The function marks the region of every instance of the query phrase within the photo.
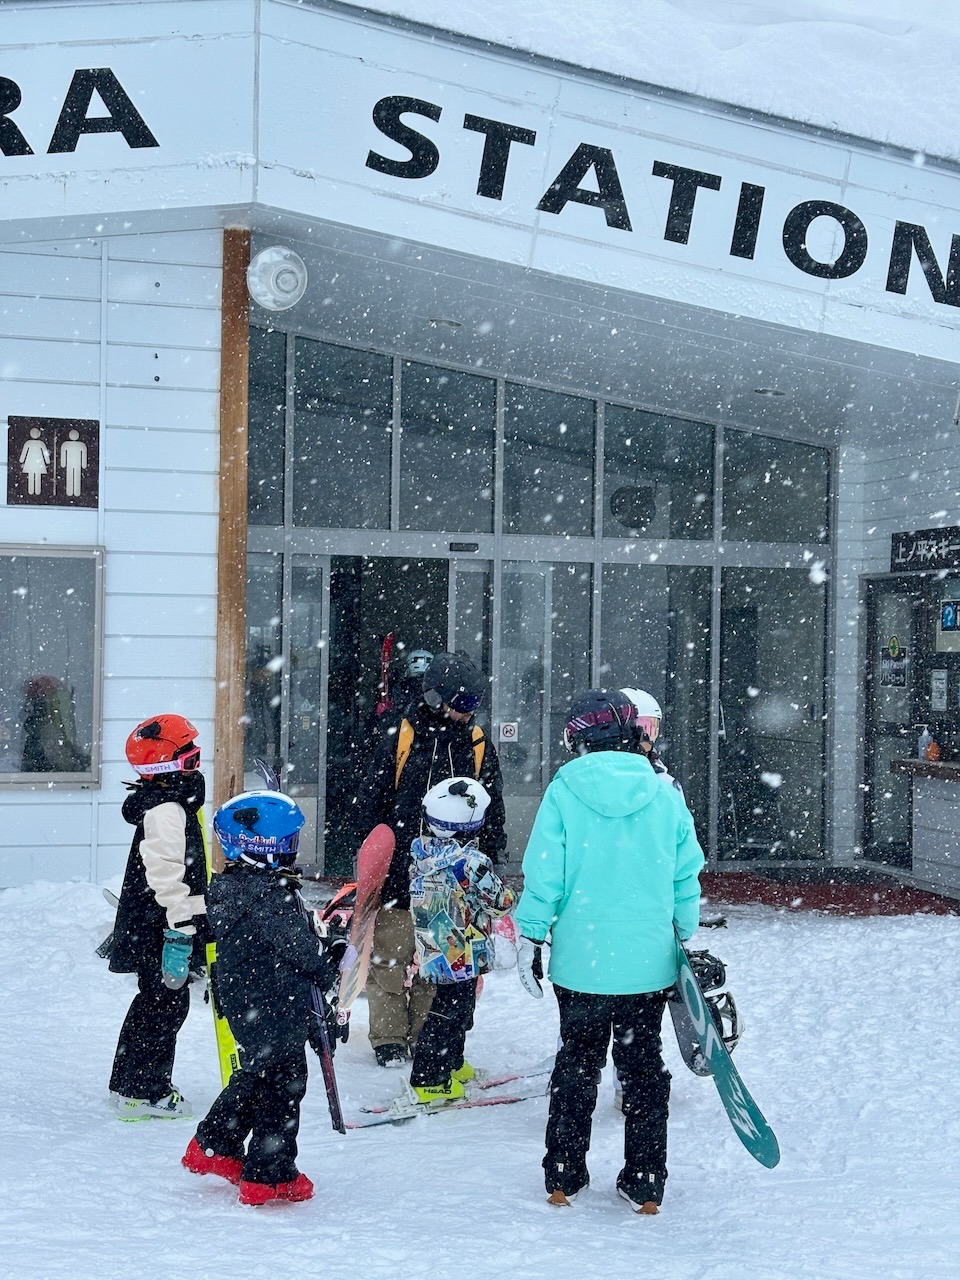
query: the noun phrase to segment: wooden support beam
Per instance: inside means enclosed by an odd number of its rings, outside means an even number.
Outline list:
[[[246,273],[250,258],[250,231],[230,228],[223,232],[221,327],[219,503],[215,729],[213,806],[217,807],[242,788],[244,723],[248,428],[249,313]],[[219,849],[213,846],[216,869],[223,869]]]

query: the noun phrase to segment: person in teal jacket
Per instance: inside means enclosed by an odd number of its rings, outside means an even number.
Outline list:
[[[670,1078],[661,1056],[660,1028],[667,995],[678,975],[674,925],[685,941],[699,926],[699,876],[704,860],[691,815],[678,791],[664,785],[645,759],[631,752],[635,708],[620,691],[591,690],[574,700],[563,740],[575,758],[561,767],[545,792],[523,858],[524,888],[514,916],[520,937],[520,977],[529,993],[540,998],[539,948],[550,938],[549,974],[559,1006],[561,1043],[551,1081],[544,1170],[549,1202],[564,1205],[588,1184],[587,1155],[600,1078],[612,1032],[614,1064],[623,1086],[624,1166],[617,1179],[618,1194],[640,1213],[657,1213],[666,1180],[667,1124]]]

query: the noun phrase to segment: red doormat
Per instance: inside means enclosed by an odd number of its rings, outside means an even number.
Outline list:
[[[700,878],[704,896],[711,907],[756,903],[793,911],[815,910],[838,915],[862,916],[901,915],[922,913],[939,915],[960,914],[960,901],[884,879],[880,882],[864,883],[828,879],[821,882],[787,882],[745,872],[727,873],[703,872]]]

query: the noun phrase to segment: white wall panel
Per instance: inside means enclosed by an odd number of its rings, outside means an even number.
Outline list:
[[[111,551],[106,564],[106,577],[108,597],[141,592],[145,581],[149,582],[158,595],[176,594],[183,597],[216,595],[216,562],[214,557],[185,553],[181,546],[165,551],[157,546],[147,552],[135,552]]]
[[[216,433],[217,427],[218,397],[207,390],[188,391],[154,384],[148,388],[116,386],[106,388],[107,427],[114,425],[128,427],[164,427],[190,431]]]
[[[82,301],[72,300],[68,314],[61,299],[46,297],[5,297],[0,305],[0,340],[8,337],[33,339],[38,338],[65,341],[99,342],[100,333],[100,306],[97,300]]]
[[[162,512],[171,509],[183,514],[206,514],[217,507],[217,476],[208,473],[196,474],[177,470],[158,483],[157,473],[142,466],[135,470],[108,470],[104,479],[104,499],[106,504],[117,510],[132,509],[143,512]],[[167,462],[173,460],[176,454],[168,451]]]
[[[53,342],[8,337],[4,339],[0,351],[0,377],[5,381],[18,381],[98,384],[100,377],[100,346],[98,342],[76,342],[65,339]],[[70,320],[67,312],[64,323]]]

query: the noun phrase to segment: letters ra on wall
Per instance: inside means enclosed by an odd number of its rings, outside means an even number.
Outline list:
[[[83,508],[97,508],[99,504],[99,421],[93,420],[9,416],[8,423],[7,504]]]

